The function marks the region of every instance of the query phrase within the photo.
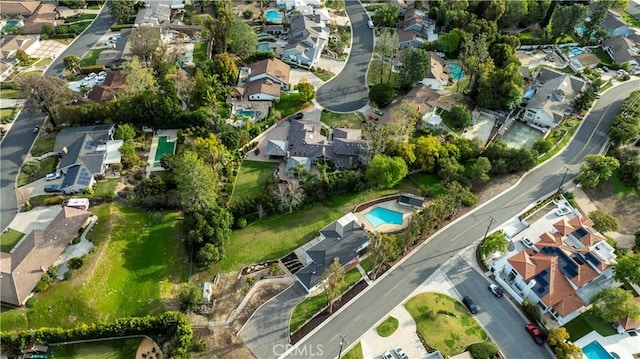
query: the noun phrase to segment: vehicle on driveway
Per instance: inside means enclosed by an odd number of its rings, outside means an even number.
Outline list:
[[[489,286],[489,290],[497,297],[499,298],[503,297],[504,293],[503,289],[500,287],[494,284],[490,284]]]
[[[300,112],[298,113],[297,113],[291,116],[291,119],[294,120],[298,120],[303,118],[304,116],[304,114]]]
[[[555,212],[556,216],[560,217],[564,215],[570,214],[571,212],[570,208],[566,207],[559,207]]]
[[[523,237],[521,240],[525,247],[530,248],[532,248],[534,244],[533,243],[531,240],[526,237]]]
[[[533,323],[529,323],[525,325],[525,327],[527,331],[538,345],[540,345],[544,344],[544,340],[542,337],[540,329],[534,324]]]
[[[50,173],[45,176],[46,181],[50,181],[55,180],[61,177],[61,174],[58,172],[52,172],[54,173]]]
[[[394,358],[390,352],[389,351],[385,351],[382,355],[382,358],[385,359],[394,359]]]
[[[43,189],[45,193],[54,193],[61,192],[60,186],[56,184],[46,184]]]
[[[476,314],[479,312],[479,308],[472,299],[468,296],[464,296],[463,299],[463,303],[472,314]]]
[[[408,359],[408,357],[407,355],[401,347],[398,347],[394,349],[395,353],[399,359]]]

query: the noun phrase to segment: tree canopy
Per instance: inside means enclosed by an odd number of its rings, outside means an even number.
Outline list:
[[[589,188],[598,186],[601,183],[608,180],[612,176],[614,171],[619,167],[619,161],[615,158],[597,154],[592,154],[585,157],[584,163],[581,167],[581,172],[578,179],[582,186]]]
[[[640,253],[632,254],[634,253],[630,253],[616,258],[617,264],[614,265],[614,274],[617,280],[622,282],[627,280],[637,285],[640,285]]]
[[[639,304],[633,300],[633,294],[630,292],[621,288],[615,287],[611,287],[602,290],[595,295],[592,299],[593,310],[595,314],[607,322],[612,322],[629,317],[636,319],[640,319],[640,304]]]
[[[618,230],[618,224],[615,218],[600,210],[594,210],[589,213],[588,216],[594,223],[593,228],[602,233],[607,232],[614,231]]]
[[[376,186],[384,188],[390,188],[402,180],[408,174],[408,168],[404,160],[399,157],[391,157],[383,155],[375,155],[369,163],[365,176],[369,182]]]
[[[390,104],[397,95],[395,90],[391,84],[387,83],[378,83],[378,84],[371,86],[369,92],[369,97],[372,102],[379,108],[384,108]]]
[[[116,23],[121,24],[129,23],[131,16],[135,13],[134,4],[135,4],[134,0],[120,0],[116,1],[107,1],[106,5],[110,14],[111,14],[114,19]]]

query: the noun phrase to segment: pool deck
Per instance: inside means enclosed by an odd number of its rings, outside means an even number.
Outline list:
[[[154,167],[155,159],[158,147],[158,141],[159,137],[166,136],[169,142],[177,140],[177,129],[169,129],[165,130],[160,130],[153,136],[146,167],[146,176],[149,177],[153,171],[154,172],[165,171],[165,169],[161,167]],[[174,151],[175,153],[175,146]]]
[[[622,359],[633,359],[633,354],[637,354],[640,353],[640,336],[633,337],[626,333],[622,334],[618,334],[606,337],[601,336],[598,332],[593,331],[576,341],[575,344],[582,348],[586,346],[593,341],[596,340],[609,352],[615,353]]]
[[[379,203],[359,212],[354,213],[358,219],[359,223],[363,223],[366,230],[373,232],[386,233],[398,231],[407,227],[411,216],[414,210],[413,208],[399,205],[395,198],[388,201]],[[382,224],[376,227],[373,226],[365,216],[368,213],[376,207],[380,207],[399,212],[403,214],[403,222],[401,225],[389,224]]]

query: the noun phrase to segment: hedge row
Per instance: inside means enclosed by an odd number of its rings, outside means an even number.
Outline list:
[[[0,332],[0,347],[4,355],[19,355],[21,349],[25,349],[34,343],[41,344],[48,344],[68,342],[74,341],[135,335],[146,335],[150,336],[161,335],[170,337],[171,353],[165,353],[166,357],[179,358],[187,358],[193,334],[188,319],[178,312],[167,312],[159,316],[133,317],[118,319],[112,322],[100,322],[81,325],[72,329],[54,328],[42,328],[35,330],[28,330],[20,332]]]
[[[81,68],[81,69],[84,74],[95,73],[105,70],[105,65],[92,65],[88,66],[85,66]]]
[[[51,39],[60,39],[75,38],[76,36],[76,34],[72,33],[63,33],[59,34],[52,34],[48,35],[48,38]]]
[[[110,31],[119,31],[119,30],[132,28],[135,25],[131,24],[115,24],[117,25],[112,25],[110,29],[112,30]]]

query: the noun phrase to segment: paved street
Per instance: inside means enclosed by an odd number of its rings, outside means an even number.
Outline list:
[[[344,68],[339,74],[317,90],[317,102],[323,107],[333,111],[342,112],[350,112],[355,111],[367,105],[368,101],[368,88],[366,82],[366,74],[373,50],[374,42],[373,30],[367,26],[368,16],[361,4],[357,1],[348,0],[346,3],[346,8],[352,27],[352,46],[350,55]]]
[[[640,85],[640,80],[634,79],[611,89],[603,94],[568,147],[558,156],[533,170],[520,180],[516,186],[439,231],[435,236],[388,272],[346,307],[342,308],[335,316],[297,345],[304,349],[323,344],[325,357],[337,356],[340,342],[339,332],[344,333],[350,345],[356,344],[361,336],[408,296],[437,269],[463,249],[468,247],[482,237],[487,227],[491,215],[495,220],[493,228],[520,212],[539,199],[557,190],[564,174],[566,165],[570,170],[567,180],[573,178],[577,173],[580,163],[586,155],[600,151],[606,139],[606,134],[612,118],[617,114],[623,101],[631,91],[637,90]],[[300,357],[302,351],[294,348],[282,357]],[[522,351],[520,357],[535,357],[535,353]]]

